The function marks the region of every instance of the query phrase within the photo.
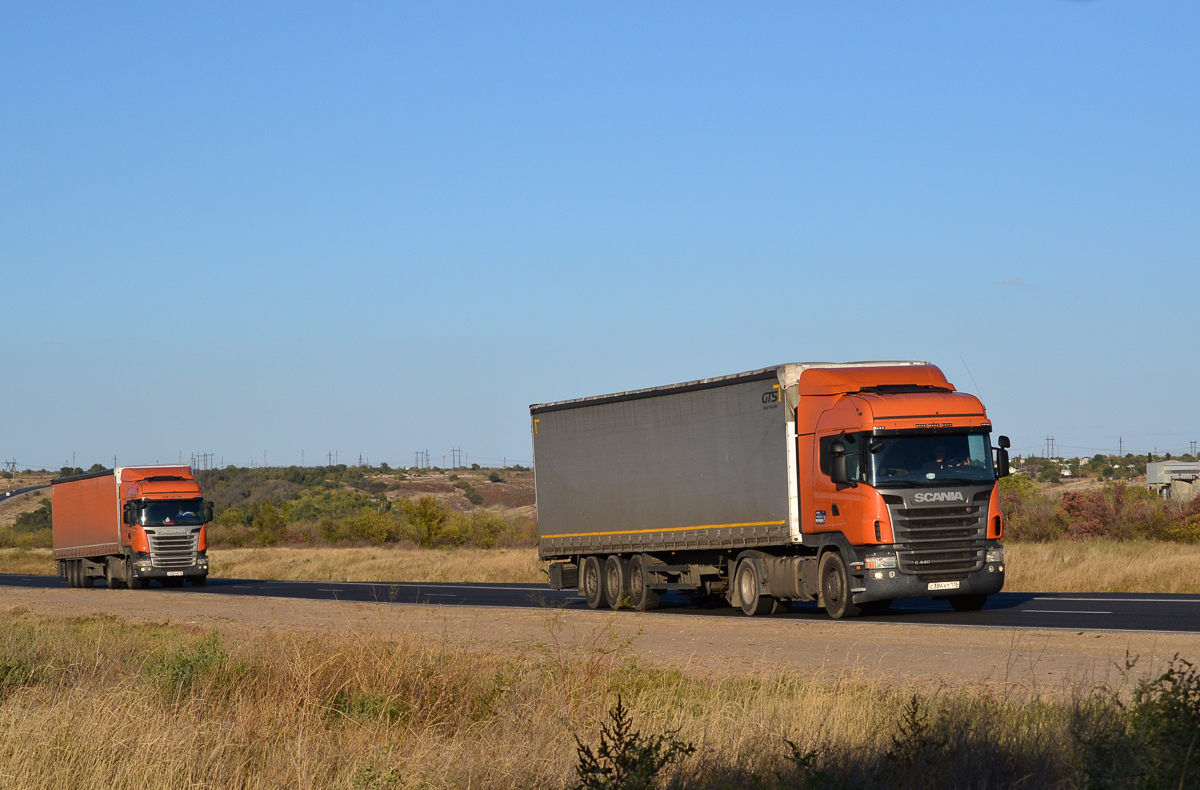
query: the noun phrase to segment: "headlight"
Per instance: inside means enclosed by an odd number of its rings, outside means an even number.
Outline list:
[[[889,555],[873,556],[865,558],[865,567],[868,569],[874,569],[893,568],[897,567],[897,560],[895,555]]]
[[[986,554],[986,563],[1003,563],[1005,559],[1005,552],[1003,548],[995,548],[993,549],[989,549]]]
[[[143,571],[147,571],[152,569],[152,560],[148,559],[138,560],[136,563],[137,569]]]

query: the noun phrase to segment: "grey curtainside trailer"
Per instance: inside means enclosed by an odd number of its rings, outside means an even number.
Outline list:
[[[552,587],[578,587],[592,605],[631,603],[638,609],[654,608],[665,590],[676,590],[698,598],[718,595],[735,604],[742,603],[732,580],[741,562],[747,561],[760,582],[743,606],[749,615],[787,602],[821,597],[818,563],[824,546],[836,544],[845,565],[863,564],[844,536],[806,534],[800,508],[813,459],[802,457],[800,435],[813,445],[814,425],[798,424],[806,370],[845,376],[890,381],[927,380],[928,362],[790,363],[733,375],[595,397],[530,406],[540,558],[549,561]],[[809,397],[811,403],[830,401],[827,393]],[[846,599],[855,582],[846,571]],[[932,391],[937,383],[911,385]]]

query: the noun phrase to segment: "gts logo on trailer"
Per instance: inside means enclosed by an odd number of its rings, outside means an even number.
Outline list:
[[[916,493],[913,497],[914,503],[949,502],[954,501],[965,501],[964,495],[960,491],[950,492]]]

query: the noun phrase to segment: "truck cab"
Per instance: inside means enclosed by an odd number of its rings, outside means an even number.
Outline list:
[[[1003,520],[996,483],[999,473],[1007,474],[1007,447],[992,448],[990,422],[982,404],[974,395],[957,392],[936,367],[903,369],[901,378],[881,368],[805,371],[798,383],[797,425],[812,427],[798,436],[802,478],[811,494],[800,518],[805,540],[842,552],[841,562],[821,559],[817,581],[820,598],[848,614],[900,598],[928,595],[947,598],[957,609],[980,608],[987,596],[1002,589],[1004,579]]]
[[[211,506],[203,500],[199,484],[193,479],[190,469],[153,469],[145,471],[133,468],[124,468],[120,477],[123,543],[129,556],[130,569],[127,573],[135,586],[151,579],[159,580],[168,586],[185,579],[197,586],[203,585],[208,571],[208,560],[206,550],[206,523],[211,520]]]

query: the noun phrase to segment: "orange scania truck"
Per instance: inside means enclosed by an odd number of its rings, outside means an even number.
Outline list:
[[[577,586],[591,607],[653,609],[667,590],[683,593],[696,602],[720,597],[749,615],[770,614],[794,601],[816,601],[835,619],[886,610],[895,599],[933,595],[960,610],[979,610],[1004,584],[1005,563],[997,480],[1008,473],[1008,437],[991,442],[992,424],[978,398],[956,390],[937,367],[923,361],[789,364],[700,381],[531,406],[540,557],[549,562],[550,585],[558,590]]]
[[[53,554],[60,576],[66,578],[71,587],[91,587],[97,577],[104,578],[110,588],[141,588],[153,579],[168,587],[181,586],[185,580],[198,587],[205,584],[208,571],[205,525],[212,520],[212,505],[203,500],[202,492],[189,466],[141,466],[116,468],[52,480]]]

